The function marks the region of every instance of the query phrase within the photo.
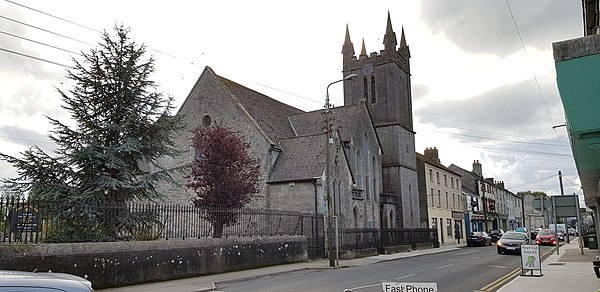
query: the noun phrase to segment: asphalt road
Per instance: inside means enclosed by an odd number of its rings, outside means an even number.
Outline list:
[[[494,245],[482,247],[467,247],[454,251],[401,259],[362,266],[335,269],[307,270],[268,276],[233,282],[217,284],[217,291],[342,291],[349,289],[354,292],[383,291],[381,282],[430,283],[436,283],[438,291],[453,292],[459,292],[479,290],[489,284],[499,279],[520,267],[520,255],[501,255],[497,253]],[[544,247],[542,251],[546,250],[550,247]]]

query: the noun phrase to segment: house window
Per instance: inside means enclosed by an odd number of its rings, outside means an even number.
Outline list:
[[[440,182],[440,176],[439,172],[436,172],[436,178],[438,185]]]
[[[456,209],[456,196],[457,195],[453,194],[453,209]]]
[[[446,209],[449,209],[449,197],[448,192],[445,192],[446,202]]]
[[[437,218],[432,218],[431,221],[431,227],[429,228],[433,229],[437,229]]]
[[[429,169],[429,175],[430,181],[433,181],[433,174],[432,169]]]
[[[451,177],[451,188],[454,188],[454,179],[455,178]]]
[[[444,174],[444,185],[447,186],[448,186],[447,177],[448,176]]]
[[[373,75],[371,78],[371,103],[376,103],[375,86],[375,78]]]
[[[438,202],[437,207],[440,208],[441,208],[441,192],[439,189],[437,192],[438,198]]]
[[[453,234],[452,231],[452,219],[446,219],[446,235],[451,238]]]
[[[433,207],[434,197],[434,190],[435,189],[431,188],[430,198],[428,206]]]

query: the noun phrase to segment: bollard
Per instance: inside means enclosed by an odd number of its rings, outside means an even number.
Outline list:
[[[593,267],[595,274],[597,278],[600,278],[600,260],[596,260],[594,261],[593,262]]]

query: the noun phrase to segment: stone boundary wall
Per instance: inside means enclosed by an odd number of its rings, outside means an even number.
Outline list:
[[[308,261],[305,236],[281,236],[275,237],[209,238],[196,239],[124,242],[72,243],[46,244],[0,245],[0,269],[31,271],[35,269],[41,272],[51,271],[73,274],[89,279],[95,289],[114,287],[175,279],[242,270],[289,263]]]

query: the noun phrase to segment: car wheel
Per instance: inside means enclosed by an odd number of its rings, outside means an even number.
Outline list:
[[[499,250],[497,250],[498,255],[499,254],[501,254],[503,253]]]

